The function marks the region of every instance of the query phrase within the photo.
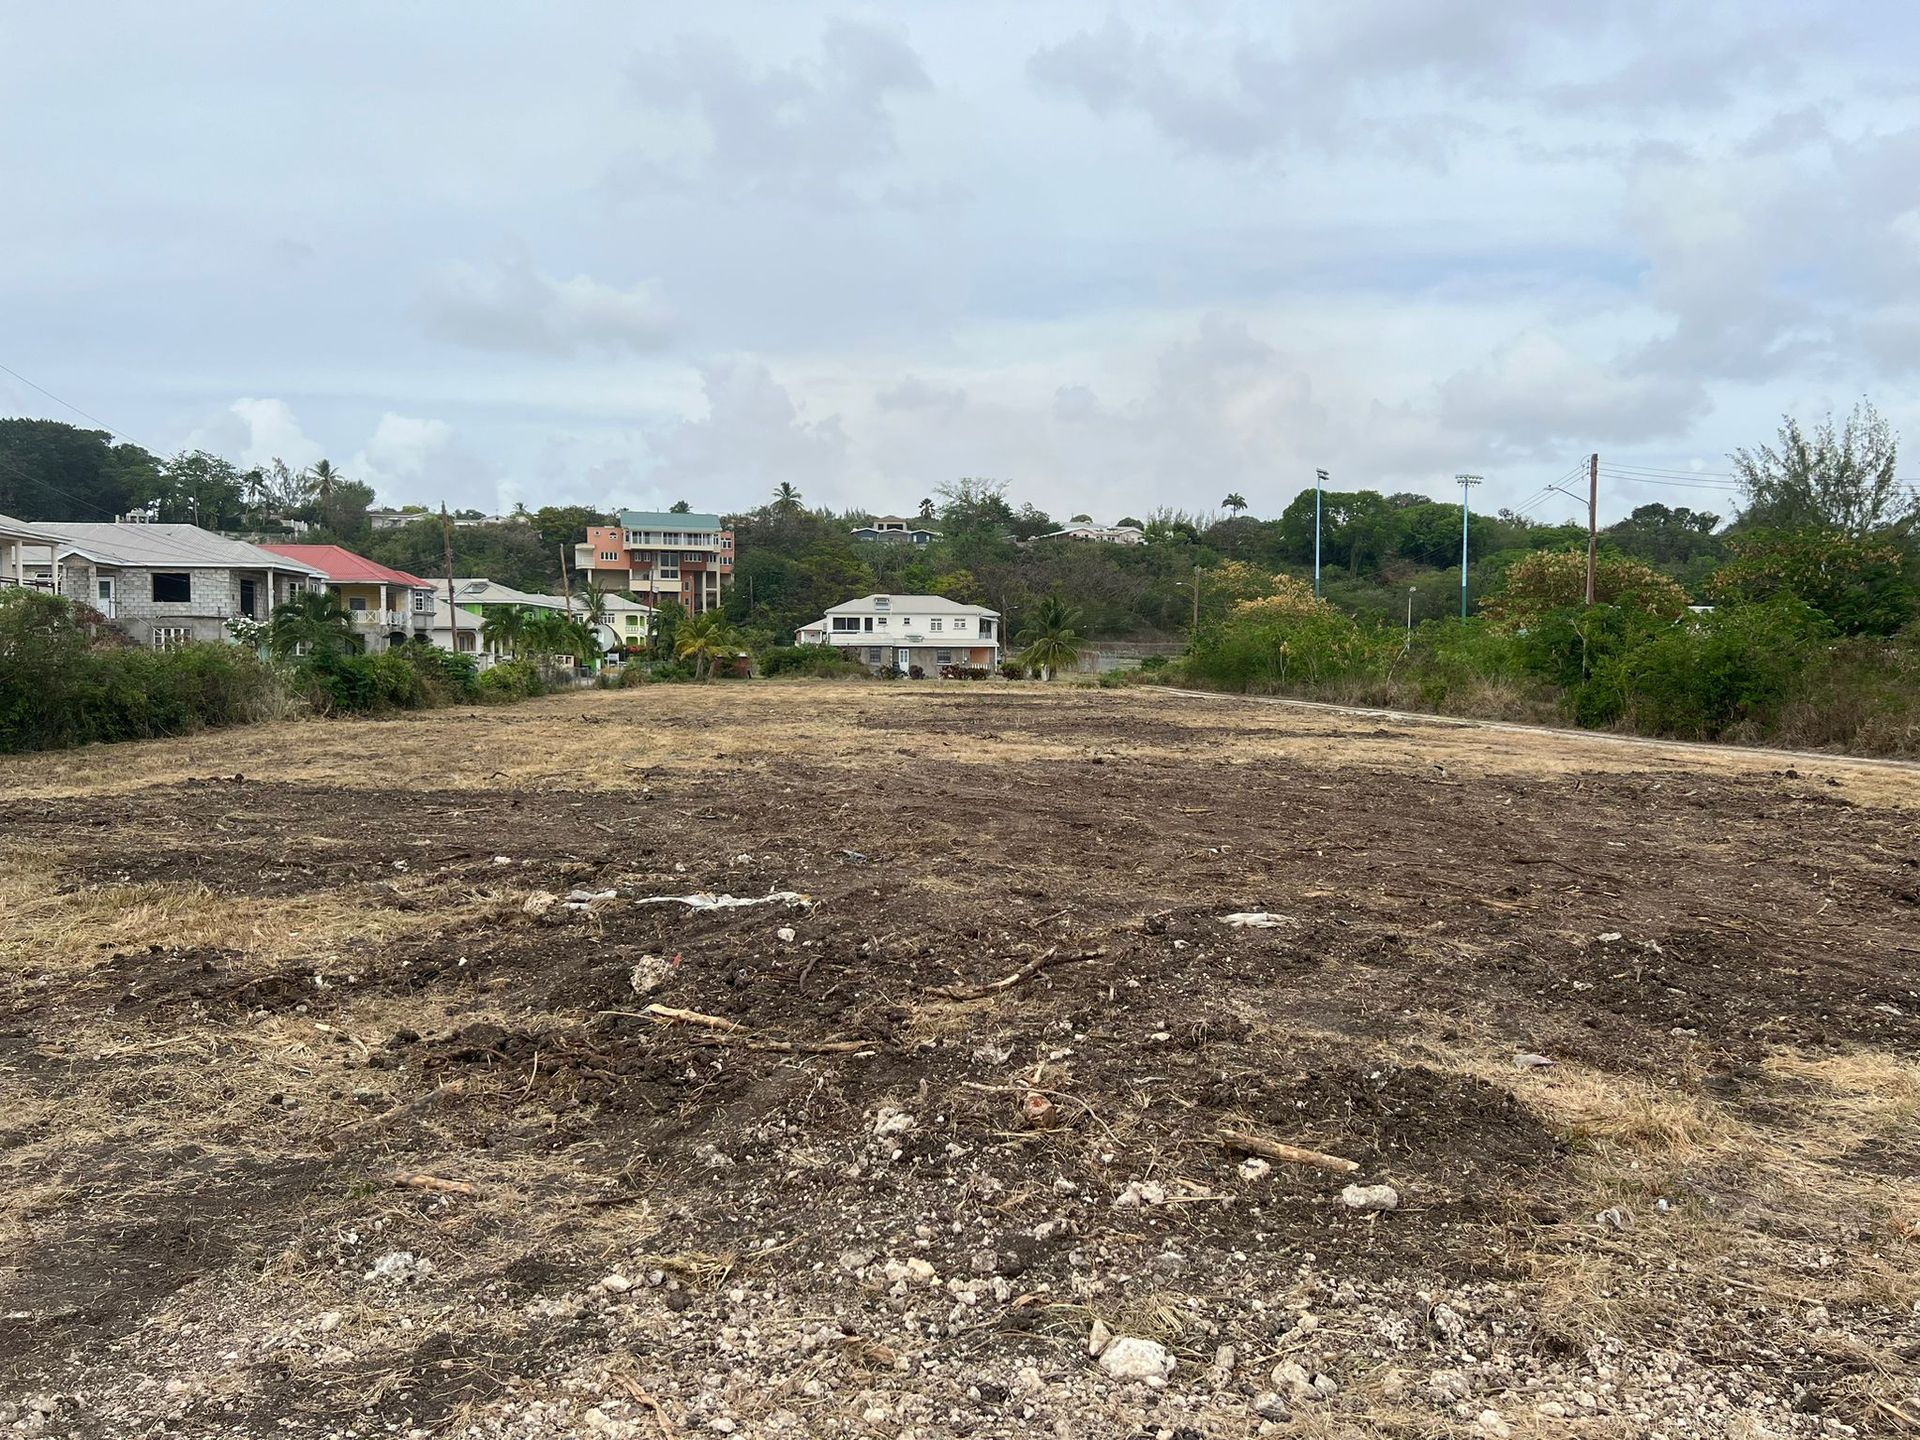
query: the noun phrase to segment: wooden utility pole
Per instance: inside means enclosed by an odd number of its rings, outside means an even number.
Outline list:
[[[1589,542],[1587,554],[1585,601],[1589,609],[1597,603],[1597,505],[1599,456],[1595,451],[1589,458]]]
[[[440,519],[442,527],[450,634],[450,647],[453,653],[459,653],[458,636],[458,609],[454,602],[454,575],[451,520],[443,500]]]
[[[559,546],[560,558],[560,575],[567,614],[571,615],[571,599],[570,582],[567,565],[567,546],[565,542],[561,542]]]
[[[1192,584],[1193,598],[1191,633],[1197,634],[1200,615],[1200,587],[1201,567],[1196,564],[1194,568]]]

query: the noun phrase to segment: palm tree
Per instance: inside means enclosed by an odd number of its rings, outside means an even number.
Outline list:
[[[918,515],[921,520],[932,520],[935,516],[935,510],[934,503],[931,498],[924,498],[919,502]]]
[[[797,508],[803,494],[790,482],[782,481],[776,488],[774,495],[775,507],[784,512],[790,512]]]
[[[1243,495],[1238,492],[1230,492],[1221,503],[1223,507],[1237,514],[1243,512],[1248,508],[1248,504]]]
[[[522,642],[528,649],[545,656],[565,656],[581,663],[599,654],[598,639],[592,630],[577,618],[559,611],[541,611],[524,617],[522,624]]]
[[[480,627],[480,638],[488,649],[516,656],[521,645],[528,637],[528,616],[519,606],[490,607]]]
[[[738,640],[721,612],[708,611],[680,625],[675,642],[676,658],[693,660],[696,678],[707,678],[711,673],[713,662],[737,649]]]
[[[353,640],[350,616],[333,592],[322,590],[310,590],[296,593],[274,608],[269,620],[268,644],[275,657],[284,658],[299,653],[339,655],[352,648]]]
[[[337,486],[345,479],[328,459],[322,458],[310,466],[306,474],[311,483],[313,498],[323,503],[331,499]]]
[[[1038,603],[1028,624],[1015,638],[1024,648],[1021,659],[1024,664],[1039,671],[1043,680],[1050,680],[1054,672],[1075,662],[1078,658],[1080,637],[1075,628],[1081,619],[1080,612],[1070,608],[1060,596],[1052,594]]]
[[[610,593],[591,580],[584,582],[579,591],[580,616],[589,627],[597,627],[606,622]]]

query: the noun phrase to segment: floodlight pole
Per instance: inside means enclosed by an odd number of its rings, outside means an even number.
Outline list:
[[[1314,554],[1314,595],[1318,599],[1321,595],[1322,511],[1322,491],[1329,477],[1326,469],[1316,469],[1315,503]]]
[[[1482,482],[1483,477],[1474,474],[1462,473],[1454,477],[1462,486],[1462,509],[1463,513],[1461,567],[1461,593],[1460,616],[1464,621],[1468,614],[1468,562],[1469,500],[1471,487]]]

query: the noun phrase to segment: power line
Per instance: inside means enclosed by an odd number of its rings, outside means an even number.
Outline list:
[[[67,409],[98,426],[112,436],[127,440],[130,436],[60,397],[7,365],[0,362],[0,370]]]

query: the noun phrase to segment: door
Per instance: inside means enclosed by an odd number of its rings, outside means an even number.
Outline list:
[[[257,587],[255,579],[242,578],[239,583],[239,604],[242,615],[248,618],[257,618]]]
[[[99,577],[97,581],[97,607],[106,618],[111,619],[115,618],[115,580],[110,577]]]

